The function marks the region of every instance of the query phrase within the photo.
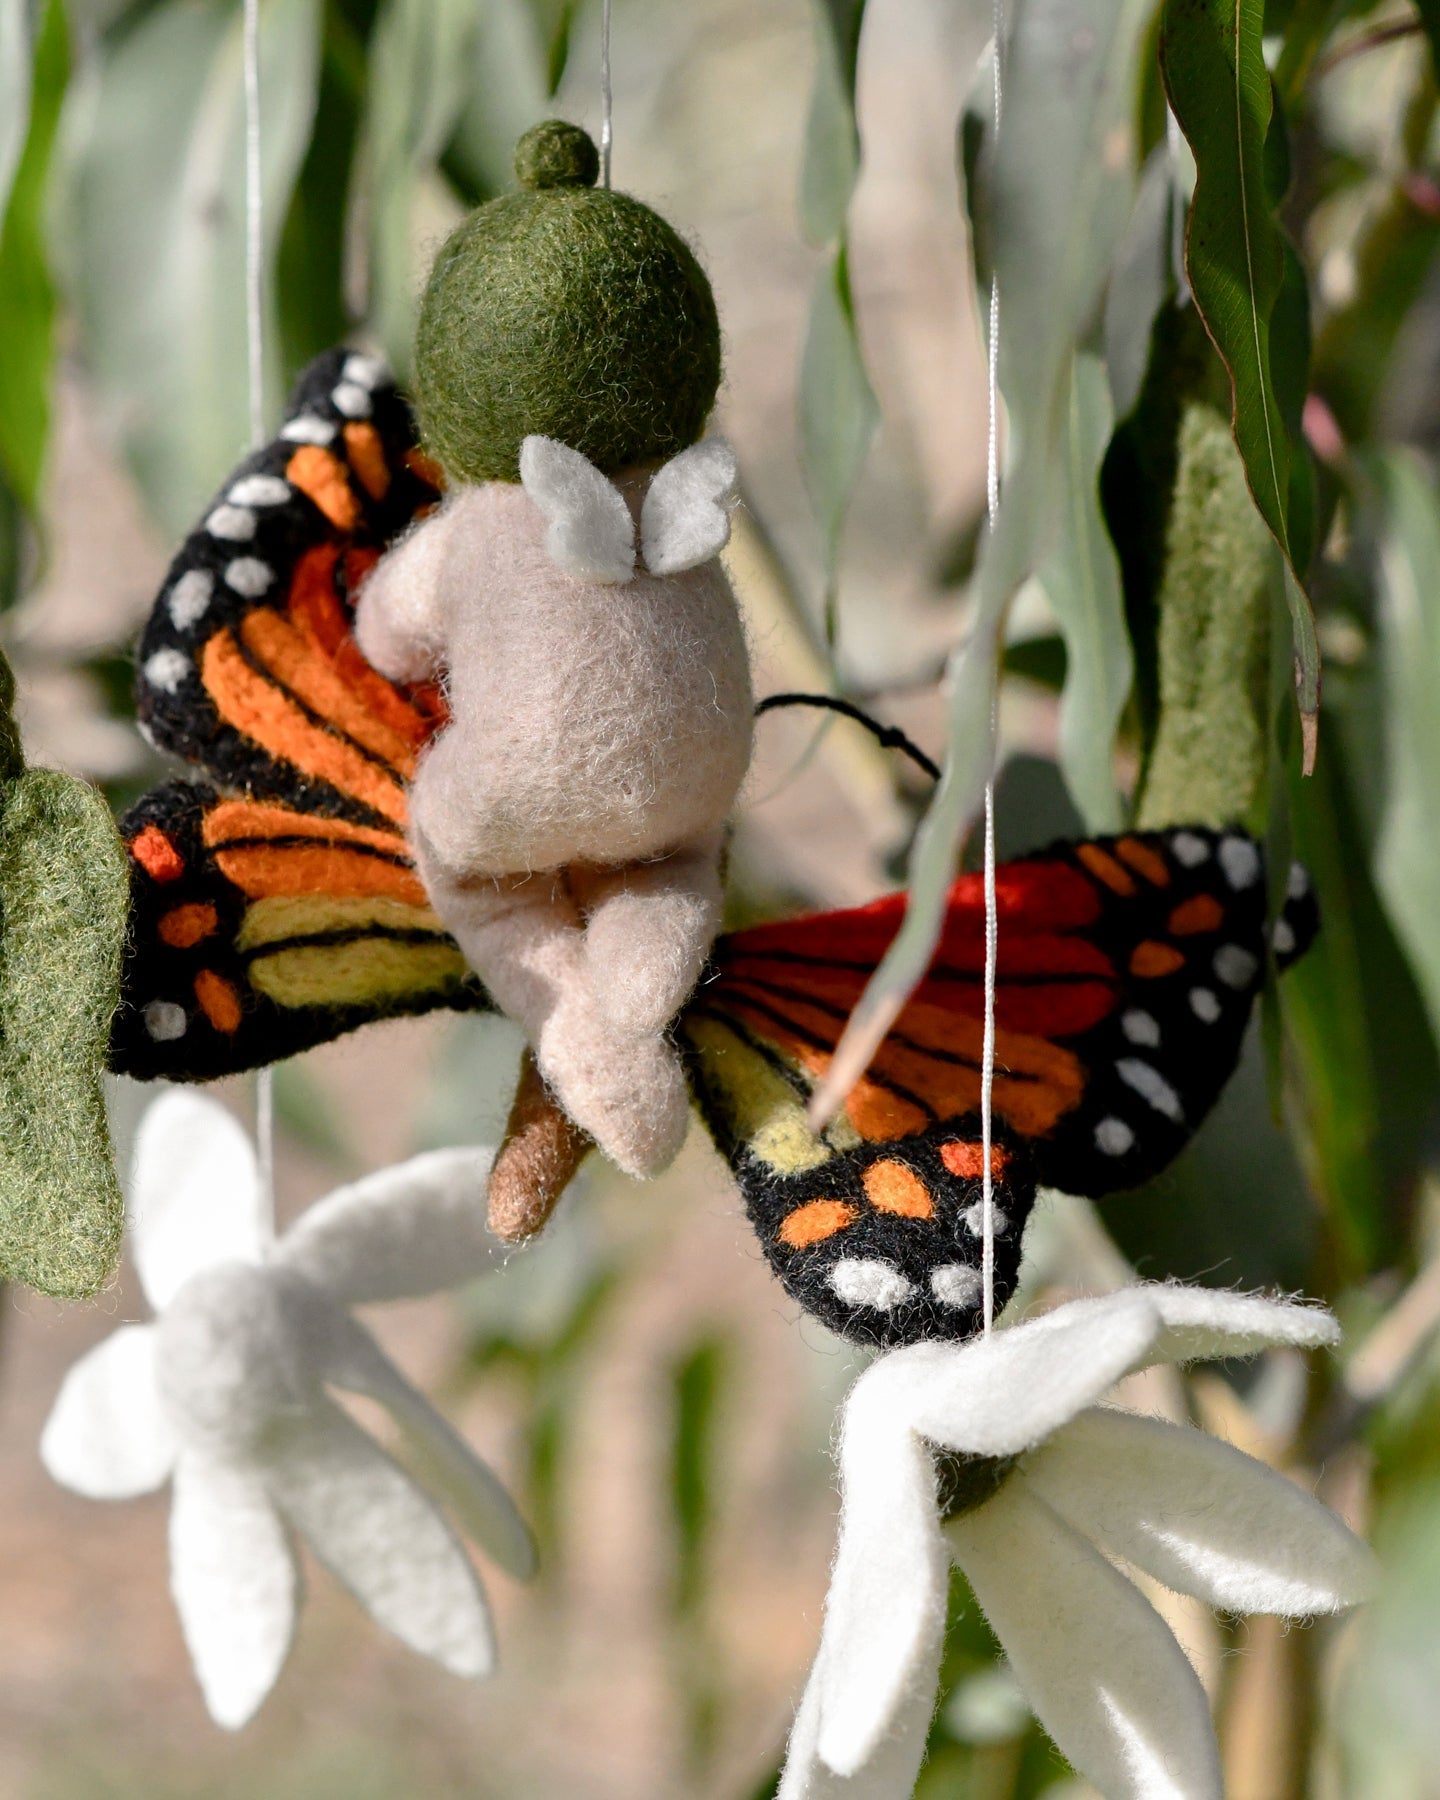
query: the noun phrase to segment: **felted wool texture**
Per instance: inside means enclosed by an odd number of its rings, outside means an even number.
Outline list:
[[[592,1144],[548,1092],[531,1050],[523,1054],[518,1086],[507,1124],[505,1138],[491,1171],[488,1192],[488,1222],[490,1231],[506,1242],[520,1242],[542,1229]]]
[[[463,488],[381,560],[360,593],[356,634],[364,655],[385,674],[421,666],[446,675],[451,721],[419,762],[410,812],[438,864],[464,878],[553,869],[578,861],[605,866],[653,859],[715,836],[724,825],[746,772],[751,751],[753,702],[745,638],[734,596],[717,560],[664,579],[641,573],[623,587],[579,580],[557,568],[545,549],[546,520],[521,487],[494,482]],[[617,483],[635,515],[649,477],[638,472]]]
[[[411,841],[430,902],[497,1004],[526,1029],[544,1077],[574,1119],[624,1170],[651,1174],[675,1154],[686,1132],[689,1099],[677,1052],[660,1035],[700,972],[720,922],[719,862],[722,830],[748,767],[754,714],[747,651],[735,598],[717,561],[662,578],[640,572],[623,585],[580,580],[556,566],[546,549],[547,519],[523,488],[495,482],[462,489],[382,560],[362,591],[356,623],[360,648],[385,673],[428,657],[447,678],[451,720],[420,760],[411,792]],[[560,871],[595,870],[598,884],[584,920]],[[650,477],[637,470],[616,482],[634,529]],[[584,939],[593,930],[601,953],[588,957]],[[603,871],[626,871],[607,885]]]
[[[84,783],[57,771],[28,770],[0,789],[0,1267],[7,1276],[59,1297],[93,1294],[111,1277],[118,1257],[124,1212],[107,1129],[102,1086],[112,1018],[118,1004],[128,896],[128,870],[124,852],[104,798]]]
[[[1271,539],[1255,510],[1227,421],[1213,407],[1199,400],[1187,404],[1179,426],[1176,473],[1166,534],[1164,572],[1158,593],[1159,720],[1136,820],[1142,830],[1186,822],[1221,826],[1247,816],[1262,786],[1266,767],[1266,667],[1275,552]]]
[[[580,452],[606,473],[671,456],[699,438],[720,383],[721,353],[718,319],[709,282],[691,250],[665,220],[631,196],[578,184],[589,170],[573,156],[575,128],[551,122],[523,139],[516,172],[539,187],[488,202],[457,227],[436,258],[422,303],[415,349],[416,399],[424,441],[452,483],[518,479],[521,444],[532,433],[553,438]]]

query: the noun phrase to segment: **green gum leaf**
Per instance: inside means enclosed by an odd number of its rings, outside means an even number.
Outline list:
[[[203,4],[150,10],[116,28],[69,110],[67,140],[73,160],[61,235],[69,287],[80,320],[90,374],[153,513],[175,535],[185,531],[250,438],[245,309],[245,214],[242,25],[240,6]],[[265,342],[275,345],[274,257],[313,122],[319,61],[319,0],[264,0],[260,20],[263,214],[265,225]],[[265,417],[277,416],[284,372],[273,354],[266,367]]]
[[[1019,121],[1045,120],[1045,129],[1001,129],[997,147],[980,144],[987,128],[976,119],[961,120],[961,144],[967,167],[985,174],[980,191],[969,188],[971,212],[986,221],[973,240],[993,254],[1001,298],[1000,381],[1010,427],[1006,472],[996,529],[984,543],[976,575],[970,632],[950,663],[947,753],[942,776],[911,851],[906,919],[852,1016],[824,1093],[829,1099],[856,1078],[933,955],[960,839],[978,812],[991,761],[990,719],[1005,616],[1013,596],[1048,552],[1064,442],[1074,348],[1094,324],[1111,260],[1129,217],[1134,187],[1134,102],[1150,4],[1139,0],[1019,0],[1005,55],[1006,116]]]
[[[806,128],[800,199],[802,225],[809,240],[822,248],[843,235],[848,207],[859,172],[860,145],[855,115],[855,91],[859,41],[866,0],[812,0],[816,39],[816,70]]]
[[[1097,833],[1121,830],[1124,815],[1113,772],[1115,731],[1130,688],[1132,663],[1118,564],[1100,509],[1098,476],[1113,424],[1105,366],[1098,357],[1083,353],[1075,358],[1067,417],[1061,477],[1059,535],[1054,551],[1038,578],[1062,627],[1066,644],[1066,677],[1060,710],[1059,760],[1068,786],[1089,831]]]
[[[1285,278],[1284,238],[1274,216],[1273,184],[1284,178],[1279,137],[1268,148],[1273,98],[1262,52],[1264,0],[1166,0],[1161,35],[1162,66],[1172,108],[1196,158],[1197,177],[1186,243],[1186,265],[1197,307],[1231,376],[1233,427],[1254,503],[1287,560],[1285,587],[1295,643],[1297,694],[1306,729],[1306,764],[1313,764],[1315,721],[1319,704],[1319,654],[1310,602],[1302,585],[1290,519],[1292,469],[1296,454],[1277,388],[1272,359],[1272,320]]]

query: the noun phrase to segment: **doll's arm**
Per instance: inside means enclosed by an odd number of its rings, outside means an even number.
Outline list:
[[[355,636],[361,651],[372,666],[391,679],[404,682],[424,680],[439,674],[445,658],[446,634],[442,603],[444,570],[449,559],[452,514],[444,508],[414,528],[382,557],[361,588],[356,611]]]

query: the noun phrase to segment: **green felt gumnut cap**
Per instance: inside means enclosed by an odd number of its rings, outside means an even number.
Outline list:
[[[516,145],[516,170],[523,190],[481,206],[460,225],[439,251],[422,301],[415,355],[416,398],[425,441],[451,482],[517,481],[520,446],[529,434],[547,435],[579,451],[606,473],[671,456],[700,438],[722,373],[719,326],[709,282],[686,243],[658,214],[630,196],[595,188],[599,155],[585,131],[559,120],[532,127]]]

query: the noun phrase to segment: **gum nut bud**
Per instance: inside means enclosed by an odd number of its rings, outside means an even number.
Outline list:
[[[158,1323],[158,1383],[162,1401],[183,1441],[219,1454],[246,1454],[262,1448],[277,1419],[308,1406],[316,1389],[290,1283],[277,1280],[275,1271],[234,1262],[204,1270],[184,1285]]]
[[[531,192],[562,187],[593,187],[599,175],[599,153],[592,139],[582,128],[560,120],[551,120],[536,125],[523,134],[516,144],[513,166],[521,188]]]

